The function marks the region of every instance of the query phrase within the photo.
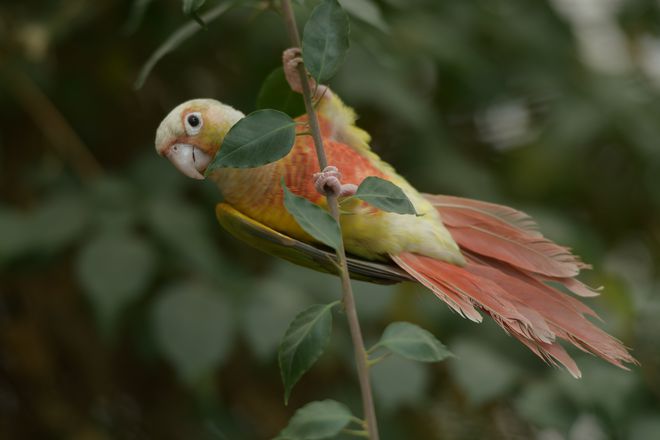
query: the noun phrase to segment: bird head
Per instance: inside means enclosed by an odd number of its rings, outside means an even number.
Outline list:
[[[240,119],[244,117],[243,113],[212,99],[195,99],[183,103],[174,108],[163,120],[157,130],[155,142],[156,151],[162,156],[168,158],[177,169],[186,176],[197,179],[204,179],[204,172],[220,147],[225,136],[231,127]]]

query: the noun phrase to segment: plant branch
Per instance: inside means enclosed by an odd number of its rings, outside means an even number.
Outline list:
[[[369,376],[368,358],[365,350],[349,274],[343,240],[336,252],[340,270],[340,275],[343,294],[343,302],[346,312],[353,345],[362,399],[364,416],[366,421],[366,428],[368,436],[371,440],[378,440],[379,436],[375,411]],[[300,63],[297,67],[303,91],[303,96],[311,133],[313,138],[320,169],[321,170],[327,167],[327,159],[324,151],[322,138],[318,120],[314,107],[312,92],[310,88],[304,63]],[[301,42],[290,0],[282,0],[282,11],[289,38],[294,47],[301,47]],[[340,226],[340,212],[337,197],[333,195],[327,195],[327,203],[332,216]]]
[[[26,74],[7,68],[4,75],[8,82],[7,91],[14,94],[15,98],[24,109],[55,150],[64,160],[68,162],[81,179],[88,180],[95,178],[103,174],[103,168],[89,149],[56,106],[48,97]]]

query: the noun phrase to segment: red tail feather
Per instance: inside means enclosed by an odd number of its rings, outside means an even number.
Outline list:
[[[576,299],[548,285],[546,281],[558,282],[579,296],[594,296],[598,293],[574,278],[585,265],[566,248],[560,246],[543,237],[530,217],[523,213],[504,206],[447,196],[426,196],[438,209],[446,225],[468,260],[466,267],[459,267],[429,257],[408,253],[392,256],[393,260],[414,278],[427,287],[459,313],[475,321],[482,320],[477,307],[492,316],[496,322],[540,357],[553,365],[561,364],[575,377],[581,376],[577,365],[555,339],[560,338],[617,366],[625,368],[624,363],[636,362],[621,343],[591,323],[584,315],[597,316],[590,308]]]
[[[599,295],[602,288],[592,288],[586,285],[578,280],[574,278],[553,278],[549,277],[544,280],[557,282],[564,285],[568,289],[578,296],[587,297],[594,297]]]
[[[451,196],[425,194],[425,197],[434,205],[441,208],[443,216],[443,221],[447,224],[459,227],[464,227],[470,224],[498,224],[501,226],[509,226],[513,232],[522,231],[531,236],[538,236],[542,235],[538,231],[538,226],[530,216],[525,213],[506,206],[475,200]]]
[[[536,230],[536,225],[527,214],[502,206],[455,197],[437,196],[426,196],[440,212],[452,235],[462,248],[509,263],[524,270],[555,278],[570,278],[576,276],[585,265],[566,248],[553,243]]]

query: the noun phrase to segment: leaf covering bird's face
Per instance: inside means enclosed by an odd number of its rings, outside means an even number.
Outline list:
[[[183,103],[173,109],[161,123],[157,131],[155,142],[156,151],[162,156],[167,157],[180,172],[189,177],[197,179],[204,179],[204,171],[217,152],[227,132],[244,115],[233,108],[211,99],[195,99]]]

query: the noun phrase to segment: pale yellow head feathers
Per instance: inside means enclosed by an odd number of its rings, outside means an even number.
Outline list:
[[[183,103],[174,108],[162,121],[156,133],[155,146],[157,152],[171,161],[179,171],[192,178],[202,179],[204,170],[216,153],[229,129],[245,115],[231,107],[211,99],[195,99]]]

